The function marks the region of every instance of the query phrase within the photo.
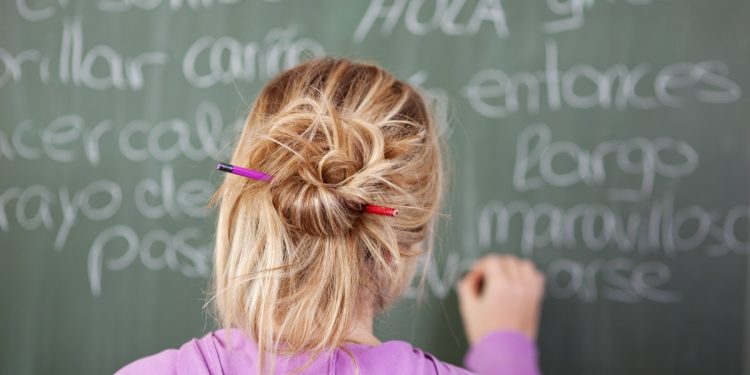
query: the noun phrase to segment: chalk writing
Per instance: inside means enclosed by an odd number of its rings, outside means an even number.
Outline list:
[[[206,237],[200,229],[192,227],[185,228],[173,235],[161,229],[157,229],[150,231],[141,239],[133,229],[124,225],[115,225],[103,231],[96,236],[89,251],[87,266],[91,293],[95,296],[100,296],[102,292],[102,279],[104,270],[119,271],[126,269],[138,261],[152,271],[158,271],[166,268],[174,272],[178,272],[187,277],[208,277],[211,265],[210,261],[212,252],[209,244],[191,245],[197,241],[202,240]],[[120,245],[124,242],[125,246]]]
[[[141,10],[152,10],[161,8],[165,8],[170,10],[191,9],[207,9],[217,5],[233,5],[241,2],[244,0],[98,0],[97,5],[99,10],[111,12],[118,12],[127,11],[132,9]]]
[[[92,221],[102,221],[112,218],[121,206],[123,197],[122,188],[113,181],[103,180],[95,180],[79,190],[71,192],[68,186],[61,186],[54,190],[42,185],[34,185],[27,187],[10,187],[0,193],[0,231],[5,232],[18,229],[12,228],[10,217],[15,218],[14,222],[23,229],[29,231],[41,229],[54,230],[56,225],[53,216],[53,209],[59,206],[59,212],[54,213],[61,218],[55,231],[54,250],[62,251],[70,231],[80,214]],[[15,200],[15,209],[9,217],[9,204]],[[94,204],[95,199],[98,205]]]
[[[466,159],[472,163],[487,156],[472,149],[473,133],[485,125],[508,124],[508,133],[522,120],[527,125],[515,132],[514,162],[492,171],[511,194],[487,193],[475,186],[461,185],[458,198],[470,213],[461,218],[462,249],[452,249],[438,262],[422,258],[425,286],[433,297],[448,298],[461,274],[484,252],[516,252],[537,262],[546,274],[550,298],[626,303],[677,303],[688,292],[675,288],[671,261],[687,255],[707,260],[748,255],[750,208],[745,197],[726,196],[721,205],[688,201],[671,185],[703,177],[702,170],[715,163],[715,154],[703,159],[689,134],[642,135],[637,125],[618,138],[604,136],[583,142],[552,137],[556,128],[537,118],[551,113],[580,116],[580,122],[608,130],[611,118],[585,117],[590,113],[646,112],[650,114],[689,113],[692,106],[736,108],[743,98],[742,74],[732,54],[683,54],[676,56],[606,60],[582,53],[573,34],[586,28],[598,8],[648,6],[656,0],[546,0],[538,4],[490,0],[371,0],[356,7],[352,22],[336,22],[335,32],[292,14],[290,21],[257,27],[259,19],[239,34],[234,26],[188,28],[184,37],[147,43],[111,37],[100,25],[169,14],[179,21],[191,12],[211,18],[216,13],[263,9],[267,4],[237,0],[95,0],[84,8],[69,0],[16,0],[8,5],[24,33],[34,28],[53,32],[35,46],[21,38],[0,40],[0,85],[8,97],[43,97],[47,90],[74,99],[59,113],[11,108],[0,131],[0,163],[52,165],[66,171],[73,167],[123,170],[121,174],[62,181],[32,178],[0,184],[0,236],[19,231],[48,236],[55,256],[69,256],[78,240],[83,240],[90,293],[98,298],[121,271],[138,268],[204,278],[210,273],[212,245],[204,208],[215,187],[204,172],[186,170],[186,165],[231,158],[230,144],[244,125],[249,101],[244,95],[281,71],[313,56],[354,53],[377,60],[383,58],[369,48],[385,39],[397,47],[419,46],[413,55],[398,53],[398,61],[418,61],[394,70],[423,93],[443,139],[462,142],[467,135]],[[485,123],[466,125],[450,116],[454,96]],[[204,98],[175,106],[169,101],[153,103],[155,91],[173,97],[183,89]],[[567,189],[592,192],[590,199],[531,198]],[[476,54],[477,59],[461,58],[449,74],[431,59],[447,61],[459,53]],[[86,101],[91,92],[113,100],[110,107]],[[226,95],[243,102],[241,111],[225,111]],[[405,295],[416,298],[420,289],[413,284]],[[442,39],[438,51],[429,44],[435,36]],[[101,224],[102,230],[84,230],[86,224]],[[684,127],[694,130],[703,125],[693,121]],[[478,41],[483,50],[463,48]],[[458,169],[472,181],[474,171]],[[139,220],[152,220],[144,230]]]
[[[173,11],[184,9],[194,10],[207,9],[219,5],[229,5],[238,4],[244,0],[95,0],[96,9],[105,12],[122,12],[130,10],[146,10],[165,9]],[[43,1],[15,0],[16,8],[19,15],[25,20],[34,22],[47,20],[59,14],[68,9],[71,1],[67,0],[51,0]]]
[[[501,0],[480,0],[472,7],[471,17],[465,20],[458,20],[466,4],[466,0],[440,0],[436,1],[431,13],[427,20],[421,19],[423,7],[425,6],[425,0],[396,0],[387,6],[384,0],[371,0],[369,6],[364,14],[353,35],[355,42],[362,42],[370,32],[379,18],[384,19],[380,31],[382,35],[390,35],[398,23],[402,18],[407,31],[414,35],[424,35],[437,30],[449,35],[476,35],[484,23],[489,23],[499,37],[507,37],[509,33],[505,12]]]
[[[580,64],[561,69],[558,65],[558,46],[556,40],[548,40],[545,44],[544,69],[539,71],[525,71],[510,73],[494,68],[480,70],[472,77],[463,92],[472,108],[480,114],[489,118],[502,118],[513,114],[526,112],[534,114],[543,110],[556,111],[566,107],[575,109],[614,108],[621,110],[629,108],[650,109],[661,107],[683,107],[690,103],[728,104],[737,101],[741,96],[740,86],[729,77],[729,69],[725,63],[715,60],[707,60],[694,63],[678,62],[656,69],[646,62],[630,67],[624,64],[616,64],[603,69],[586,64]]]
[[[226,158],[231,150],[227,146],[239,128],[243,123],[243,119],[235,119],[228,123],[224,122],[221,112],[215,104],[207,101],[196,106],[194,122],[190,124],[184,120],[174,118],[155,123],[142,120],[129,121],[123,125],[117,124],[112,120],[102,120],[91,126],[82,116],[73,114],[57,117],[44,127],[35,127],[31,120],[24,120],[8,134],[0,129],[0,159],[14,160],[18,159],[35,160],[46,158],[56,162],[75,162],[82,155],[85,161],[92,165],[98,165],[101,160],[101,142],[109,140],[116,142],[119,152],[125,159],[136,162],[151,160],[166,162],[181,158],[197,161]]]
[[[252,81],[259,78],[270,78],[282,70],[286,69],[298,64],[304,56],[312,57],[317,56],[323,56],[325,52],[321,44],[310,38],[296,38],[297,31],[293,28],[283,29],[279,28],[270,30],[262,43],[253,42],[243,43],[231,37],[203,37],[195,41],[187,50],[182,61],[182,71],[187,81],[193,86],[199,88],[206,88],[220,83],[227,84],[236,81]],[[196,66],[200,64],[209,66],[206,70],[199,70]]]
[[[510,228],[515,218],[520,225],[520,251],[529,257],[538,249],[549,247],[596,251],[610,247],[626,253],[636,250],[641,253],[652,253],[657,252],[670,256],[703,248],[709,256],[725,255],[730,252],[746,255],[749,243],[739,240],[738,230],[744,230],[737,224],[750,220],[750,206],[742,205],[725,210],[709,209],[696,205],[675,209],[673,196],[667,194],[653,204],[647,212],[640,212],[637,207],[621,213],[602,204],[579,204],[565,208],[546,203],[534,203],[518,200],[508,202],[494,201],[487,203],[478,215],[479,246],[507,245],[511,232]]]
[[[116,51],[113,47],[102,44],[87,48],[84,43],[81,20],[77,19],[64,22],[59,53],[57,59],[58,69],[53,70],[51,66],[54,56],[50,53],[35,49],[28,49],[15,54],[0,47],[0,88],[11,82],[20,82],[24,77],[24,66],[28,75],[31,68],[42,83],[49,84],[53,75],[62,83],[97,90],[117,89],[122,90],[139,90],[144,89],[146,72],[156,70],[167,63],[167,54],[159,51],[145,52],[130,58]],[[104,74],[100,70],[95,74],[95,65],[101,65],[106,68]]]
[[[425,88],[428,75],[425,71],[419,71],[408,78],[409,83],[422,89],[432,113],[432,115],[439,129],[440,136],[446,138],[450,137],[454,129],[455,124],[450,121],[449,115],[450,98],[449,93],[444,89],[435,87]]]
[[[631,304],[640,302],[675,303],[681,301],[682,293],[671,289],[667,285],[671,280],[671,271],[665,263],[657,261],[636,261],[626,258],[618,257],[608,260],[598,259],[585,263],[564,258],[559,258],[541,267],[546,276],[547,285],[545,291],[548,296],[558,299],[576,298],[585,302],[593,302],[599,300],[605,300]],[[428,294],[442,300],[452,293],[460,277],[471,268],[476,259],[460,252],[450,252],[444,262],[439,263],[427,256],[420,258],[420,263],[416,266],[417,274],[403,294],[405,298],[418,299]]]
[[[188,181],[176,187],[172,166],[168,165],[163,165],[161,172],[160,180],[150,178],[144,179],[135,186],[134,197],[135,206],[144,217],[152,219],[159,219],[168,216],[174,219],[178,219],[184,216],[196,218],[204,217],[204,208],[215,188],[209,181],[198,179]]]
[[[519,191],[526,191],[546,186],[567,187],[582,183],[591,186],[604,185],[608,177],[605,159],[613,159],[616,170],[608,173],[622,173],[641,176],[640,186],[630,189],[621,185],[609,191],[609,196],[630,199],[638,199],[652,194],[657,177],[677,178],[686,176],[695,171],[698,165],[698,155],[694,148],[687,143],[667,137],[652,139],[637,137],[621,141],[615,140],[607,140],[597,144],[590,152],[569,141],[552,141],[550,129],[546,125],[536,124],[525,128],[517,138],[517,149],[513,175],[513,187]],[[564,171],[556,170],[553,165],[561,158],[573,166]]]
[[[589,0],[546,0],[547,9],[557,18],[551,21],[548,21],[543,24],[543,30],[548,33],[554,34],[581,28],[584,24],[584,14],[587,8],[592,8],[596,5],[601,4],[615,3],[615,0],[610,0],[605,2]],[[648,5],[654,2],[654,0],[625,0],[618,2],[636,6]]]

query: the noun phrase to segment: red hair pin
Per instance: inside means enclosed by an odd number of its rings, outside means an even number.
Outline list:
[[[218,162],[216,166],[217,170],[253,179],[261,181],[271,181],[273,177],[270,175],[260,171],[239,167],[228,163]],[[368,204],[364,208],[364,212],[380,215],[394,217],[398,215],[398,209]]]

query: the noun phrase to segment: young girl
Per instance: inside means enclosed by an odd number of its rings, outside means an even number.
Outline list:
[[[469,371],[447,364],[401,340],[381,342],[373,335],[373,318],[401,295],[414,273],[417,257],[424,252],[421,243],[431,243],[429,234],[440,205],[443,182],[440,144],[437,129],[419,92],[375,65],[330,58],[306,62],[273,78],[258,95],[232,156],[231,165],[266,173],[261,179],[228,174],[210,202],[219,207],[216,239],[213,301],[223,329],[135,362],[120,370],[117,374],[235,374],[268,373],[353,374],[465,374]],[[489,256],[479,260],[459,285],[460,308],[470,348],[465,358],[466,368],[479,374],[538,375],[535,341],[543,284],[542,276],[531,263],[512,257]]]

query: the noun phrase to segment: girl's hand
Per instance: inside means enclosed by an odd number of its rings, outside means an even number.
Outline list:
[[[460,310],[469,344],[475,343],[489,333],[500,330],[512,330],[520,332],[532,340],[536,340],[540,311],[540,305],[544,288],[544,275],[529,261],[520,259],[514,256],[488,255],[479,260],[459,284],[458,290]]]

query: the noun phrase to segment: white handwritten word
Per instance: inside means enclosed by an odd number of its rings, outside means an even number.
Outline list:
[[[2,73],[0,76],[0,88],[9,82],[18,82],[22,79],[23,73],[22,67],[24,63],[37,64],[38,73],[41,79],[45,82],[49,80],[49,57],[42,58],[42,53],[37,50],[25,50],[15,55],[0,47],[0,69],[2,69]]]
[[[15,127],[9,138],[0,129],[0,156],[13,161],[17,156],[23,159],[32,160],[40,159],[44,156],[59,162],[67,162],[75,160],[75,152],[64,147],[80,139],[83,144],[83,151],[89,161],[93,164],[97,164],[100,158],[100,150],[98,144],[100,137],[106,132],[112,129],[110,121],[102,121],[91,130],[85,129],[83,119],[77,115],[64,115],[55,119],[46,127],[40,130],[34,128],[31,120],[25,120]],[[27,142],[30,137],[37,140],[38,145],[31,145]]]
[[[210,158],[217,160],[225,159],[231,151],[227,146],[244,123],[240,118],[225,126],[220,110],[212,102],[202,102],[196,107],[195,125],[189,125],[186,121],[179,119],[169,119],[155,124],[144,120],[135,120],[127,123],[123,126],[116,126],[112,120],[103,120],[89,128],[84,119],[78,115],[64,115],[57,118],[41,129],[37,129],[30,120],[22,121],[8,136],[0,129],[0,158],[36,160],[45,157],[57,162],[73,162],[78,159],[80,154],[92,165],[98,165],[101,159],[100,143],[109,138],[116,142],[120,152],[127,160],[139,162],[151,159],[163,162],[170,162],[182,156],[194,161],[200,161]],[[194,146],[196,139],[199,146]]]
[[[593,252],[599,252],[608,246],[625,253],[637,250],[641,253],[652,253],[661,252],[669,256],[674,256],[697,249],[705,249],[708,256],[723,256],[731,252],[746,255],[750,246],[737,231],[743,228],[739,223],[747,224],[750,219],[750,206],[740,205],[732,207],[723,214],[721,210],[710,210],[696,205],[680,208],[675,212],[673,196],[668,193],[651,205],[648,212],[641,212],[638,206],[621,214],[603,204],[578,204],[568,208],[563,208],[547,203],[537,203],[533,205],[524,201],[513,201],[506,203],[499,201],[488,202],[481,210],[478,220],[478,246],[486,248],[496,244],[504,245],[508,243],[514,218],[520,227],[520,251],[528,257],[538,249],[586,249]]]
[[[681,292],[661,289],[671,280],[671,271],[666,264],[654,261],[640,263],[626,258],[620,257],[608,260],[593,260],[586,264],[566,259],[556,259],[546,269],[547,284],[546,293],[556,299],[567,299],[576,296],[582,301],[591,302],[601,299],[626,303],[636,303],[646,301],[665,303],[675,303],[681,299]]]
[[[416,268],[416,275],[413,277],[412,282],[404,291],[403,297],[409,298],[418,299],[423,291],[423,286],[427,287],[430,293],[439,299],[444,299],[453,291],[460,276],[465,272],[469,270],[474,263],[475,259],[469,258],[464,259],[460,253],[456,252],[451,252],[446,255],[446,259],[442,264],[443,269],[441,273],[438,262],[433,258],[434,254],[427,254],[419,258]],[[418,282],[418,285],[413,285],[414,280]]]
[[[144,67],[164,65],[167,60],[167,54],[162,52],[150,52],[141,54],[133,58],[125,58],[115,51],[112,47],[104,45],[97,45],[85,51],[83,36],[80,18],[71,22],[64,23],[63,29],[59,63],[59,78],[62,83],[70,82],[77,86],[82,86],[98,90],[105,90],[110,88],[140,90],[145,86]],[[103,63],[107,68],[107,73],[100,77],[96,77],[93,72],[93,67],[98,62]]]
[[[194,179],[177,186],[175,182],[173,170],[171,165],[163,165],[160,180],[149,178],[140,181],[136,186],[134,192],[134,201],[137,209],[145,218],[158,219],[168,216],[175,219],[179,219],[184,215],[195,218],[204,218],[204,208],[215,188],[209,181],[202,179]]]
[[[49,1],[47,6],[31,6],[28,0],[16,0],[16,7],[20,16],[26,20],[31,21],[38,21],[50,18],[55,14],[56,10],[63,6],[63,1]]]
[[[667,137],[663,137],[651,140],[641,137],[632,138],[623,141],[609,140],[600,143],[591,151],[586,151],[574,143],[567,141],[551,142],[551,133],[549,127],[540,124],[527,127],[518,135],[516,157],[513,175],[513,186],[518,191],[524,191],[540,188],[546,185],[558,187],[568,187],[581,183],[592,186],[605,184],[607,177],[605,158],[611,155],[619,171],[642,177],[639,189],[618,189],[610,191],[610,197],[628,198],[635,200],[652,194],[657,176],[676,178],[686,176],[696,170],[698,163],[698,154],[688,143]],[[573,167],[566,171],[556,171],[553,166],[560,159],[566,162],[572,163]],[[538,176],[530,177],[531,172],[538,169]]]
[[[124,90],[142,90],[145,85],[145,79],[144,70],[149,67],[153,68],[165,64],[168,56],[162,52],[149,52],[140,54],[132,58],[122,56],[112,47],[105,45],[98,45],[85,49],[81,21],[78,19],[71,22],[67,22],[63,24],[62,38],[58,60],[58,71],[53,71],[50,66],[53,56],[34,49],[25,50],[15,55],[0,47],[0,87],[12,82],[19,82],[23,79],[24,65],[33,67],[41,82],[46,84],[50,83],[52,74],[56,72],[61,83],[85,87],[96,90],[105,90],[113,88]],[[94,74],[94,66],[105,67],[106,72],[98,76]]]
[[[114,216],[122,204],[122,189],[118,184],[107,180],[96,180],[71,194],[67,186],[59,186],[56,192],[44,185],[34,185],[26,188],[16,187],[9,187],[0,194],[0,230],[7,232],[12,231],[8,213],[10,203],[15,200],[15,211],[10,215],[21,228],[29,231],[39,229],[43,227],[48,230],[55,230],[55,221],[52,214],[54,207],[59,207],[59,215],[54,215],[61,217],[56,232],[54,247],[55,251],[61,251],[64,247],[71,229],[76,222],[80,213],[91,221],[104,221]]]
[[[621,257],[611,259],[595,259],[586,264],[564,258],[557,258],[547,265],[538,265],[545,271],[547,284],[546,292],[551,298],[562,299],[576,298],[586,302],[593,302],[599,300],[607,300],[631,304],[646,301],[662,303],[675,303],[681,299],[681,292],[663,289],[671,279],[671,271],[666,264],[656,261],[641,262]],[[445,299],[455,288],[460,276],[471,268],[476,260],[472,257],[463,257],[461,252],[449,252],[444,262],[439,263],[432,258],[432,254],[420,258],[415,277],[403,294],[404,298],[418,299],[425,290],[438,299]]]
[[[146,10],[153,10],[159,8],[165,8],[171,10],[178,10],[186,6],[186,9],[207,9],[217,5],[228,5],[237,4],[243,0],[98,0],[97,6],[100,10],[114,12],[125,11],[133,9]]]
[[[91,294],[98,297],[102,294],[102,275],[105,268],[111,271],[121,271],[131,266],[138,260],[150,270],[155,271],[167,268],[174,272],[178,272],[187,277],[208,277],[211,267],[211,258],[212,250],[209,244],[199,245],[191,245],[190,241],[198,241],[205,238],[199,229],[192,227],[185,228],[173,235],[161,229],[155,229],[150,231],[142,238],[130,227],[123,225],[115,225],[99,233],[94,240],[89,251],[87,265]],[[124,242],[125,246],[120,246]]]
[[[584,22],[584,9],[587,7],[591,8],[597,3],[604,3],[606,2],[587,0],[547,0],[546,2],[549,10],[557,16],[563,18],[546,22],[543,26],[544,31],[548,33],[557,33],[577,29],[583,26]],[[654,0],[625,0],[624,3],[631,5],[646,5],[651,4]],[[614,0],[608,0],[606,3],[614,3]]]
[[[380,30],[382,35],[389,35],[393,30],[403,15],[406,29],[414,35],[424,35],[438,30],[449,35],[476,35],[484,22],[490,22],[499,37],[507,37],[509,33],[504,9],[500,0],[480,0],[475,6],[469,20],[462,24],[457,21],[465,6],[466,0],[440,0],[434,1],[434,9],[431,17],[426,22],[419,19],[426,0],[396,0],[390,5],[386,6],[383,0],[371,0],[370,4],[355,31],[353,37],[356,42],[362,42],[371,30],[378,18],[383,18],[383,23]]]
[[[143,161],[151,158],[164,162],[173,161],[180,157],[185,157],[191,160],[198,161],[204,160],[210,157],[217,160],[225,159],[231,151],[227,146],[244,124],[243,119],[236,119],[227,125],[225,125],[220,112],[216,105],[210,102],[202,102],[196,110],[195,127],[191,127],[184,121],[180,119],[172,119],[153,124],[140,120],[129,122],[122,128],[117,137],[119,148],[125,158],[132,161]],[[197,133],[199,146],[195,147],[192,140],[193,133]],[[175,139],[172,144],[165,146],[163,139]],[[134,139],[140,139],[140,145],[134,145]]]
[[[411,84],[421,89],[423,93],[428,105],[431,109],[432,115],[439,129],[439,135],[444,138],[449,138],[453,132],[455,124],[450,120],[449,115],[450,96],[445,89],[433,87],[429,88],[425,87],[428,75],[425,71],[420,71],[408,77],[407,81]]]
[[[147,65],[156,66],[165,64],[168,56],[162,52],[152,52],[141,54],[131,59],[122,57],[111,47],[104,45],[97,45],[85,52],[84,47],[83,34],[80,19],[69,23],[65,23],[63,29],[59,68],[60,81],[64,83],[72,82],[75,86],[83,86],[98,90],[105,90],[111,88],[141,90],[145,84],[143,70]],[[107,68],[108,73],[100,77],[94,76],[93,67],[98,62],[102,62]]]
[[[310,38],[296,38],[296,30],[292,28],[283,29],[279,28],[270,30],[267,34],[262,44],[255,42],[243,43],[231,37],[214,38],[206,36],[195,41],[187,50],[182,61],[182,70],[185,77],[190,84],[198,88],[206,88],[220,83],[229,84],[236,80],[247,81],[252,81],[257,78],[272,77],[282,70],[296,65],[301,61],[303,56],[322,56],[326,53],[321,44]],[[198,71],[198,66],[208,66],[202,71]]]
[[[726,64],[720,61],[703,61],[696,63],[678,62],[655,70],[647,63],[641,63],[632,68],[622,64],[616,64],[604,70],[585,64],[575,65],[561,71],[558,66],[558,49],[556,40],[548,40],[545,46],[545,67],[543,71],[507,73],[499,69],[483,69],[475,74],[463,91],[472,108],[480,114],[489,118],[502,118],[521,111],[524,104],[527,113],[539,113],[544,102],[550,111],[556,111],[566,106],[579,109],[604,108],[614,107],[621,110],[629,108],[649,109],[661,106],[682,107],[691,102],[722,104],[736,102],[741,96],[740,86],[729,77],[729,70]]]
[[[110,180],[96,180],[77,190],[72,190],[66,186],[61,186],[54,189],[41,185],[33,185],[29,187],[12,187],[0,192],[0,230],[7,233],[13,229],[11,224],[15,223],[22,228],[29,231],[41,229],[56,230],[54,245],[55,251],[62,251],[71,232],[71,228],[75,226],[81,217],[94,221],[102,221],[110,219],[115,216],[122,204],[123,197],[122,186]],[[210,181],[203,179],[195,179],[180,183],[176,183],[172,165],[163,165],[160,175],[160,179],[146,178],[136,183],[133,193],[135,208],[143,217],[151,219],[160,219],[168,216],[174,219],[186,218],[204,218],[206,205],[215,188]],[[15,211],[10,207],[15,200]]]
[[[113,12],[131,10],[129,9],[150,10],[165,7],[170,10],[178,10],[186,6],[186,9],[206,9],[216,5],[229,5],[241,2],[243,0],[97,0],[97,8],[102,11]],[[67,9],[71,1],[67,0],[48,0],[44,1],[16,0],[16,8],[20,16],[27,21],[43,21],[61,13],[62,10]]]

